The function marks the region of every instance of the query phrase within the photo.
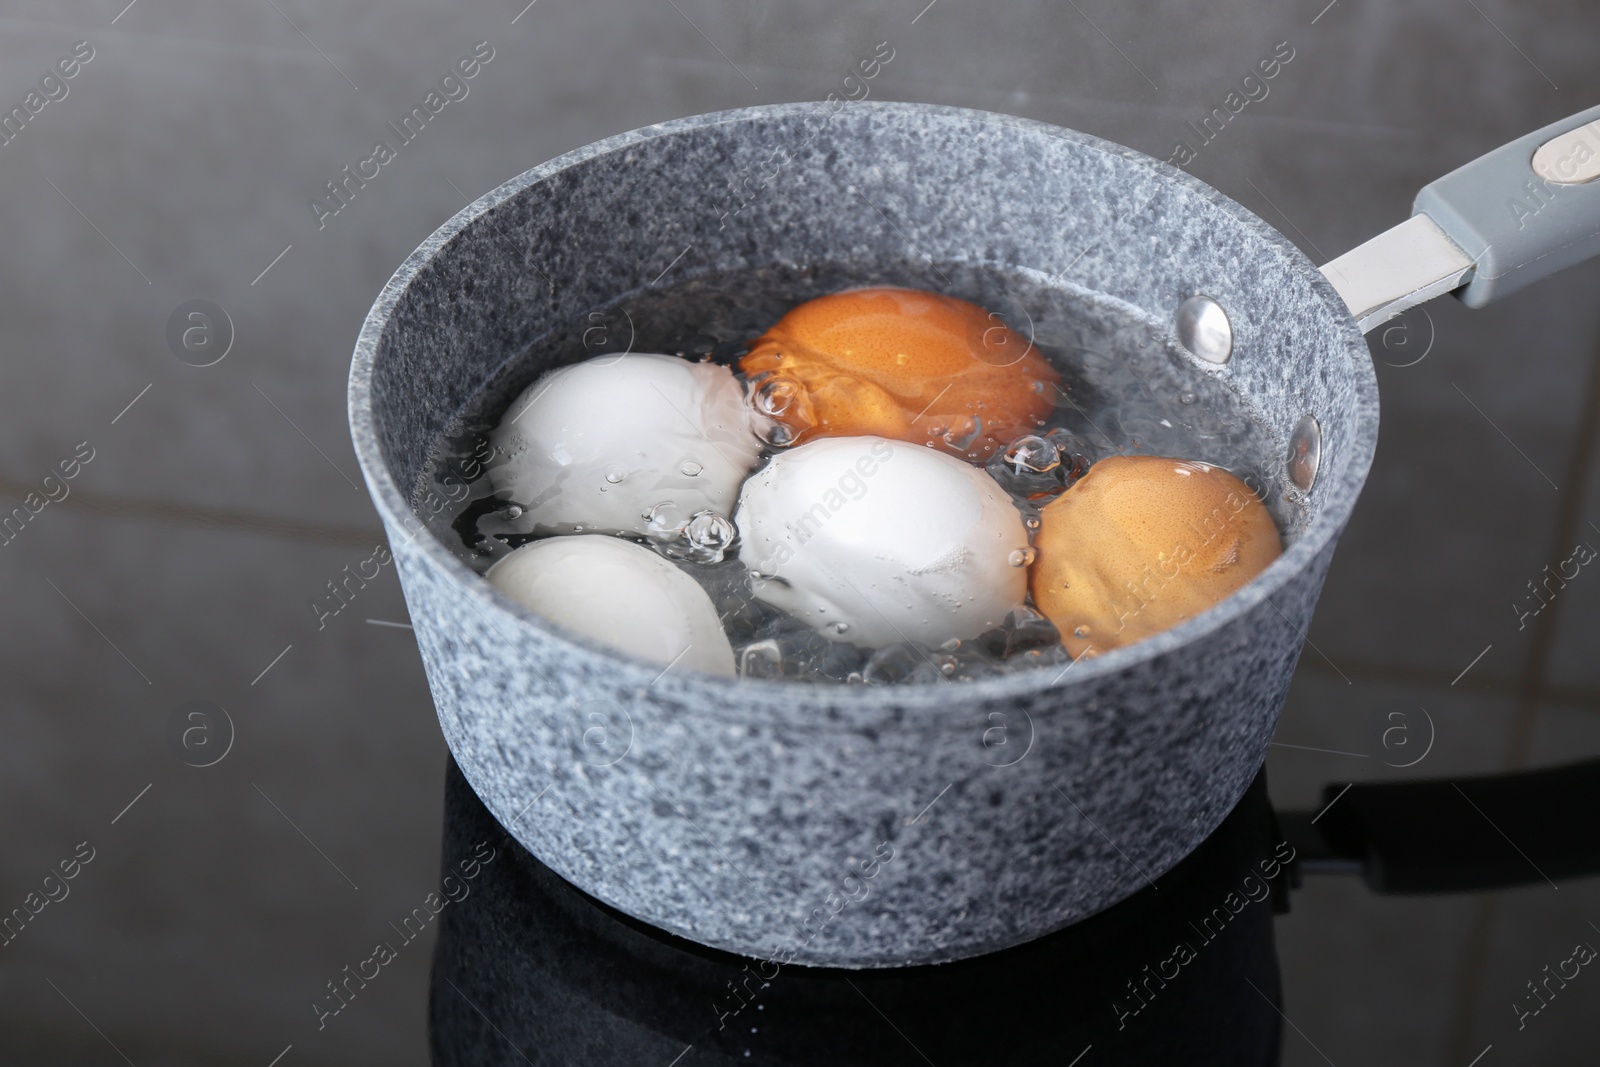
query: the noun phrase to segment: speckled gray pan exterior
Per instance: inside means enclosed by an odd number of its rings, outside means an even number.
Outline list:
[[[412,253],[374,303],[355,348],[349,398],[354,445],[392,544],[443,732],[466,777],[503,825],[536,856],[583,890],[630,915],[703,944],[787,963],[862,968],[956,960],[1018,944],[1096,913],[1160,877],[1218,825],[1261,765],[1333,550],[1367,472],[1378,431],[1375,379],[1363,339],[1329,284],[1288,241],[1241,207],[1176,169],[1096,137],[1008,116],[909,103],[761,107],[679,120],[617,136],[530,170],[471,204]],[[407,507],[408,491],[439,431],[497,368],[553,325],[649,284],[685,248],[676,272],[880,257],[1023,267],[1107,294],[1165,320],[1184,297],[1203,291],[1225,305],[1236,333],[1235,356],[1224,369],[1285,442],[1300,415],[1314,413],[1324,429],[1323,467],[1302,528],[1282,557],[1256,581],[1211,612],[1145,642],[1070,667],[959,684],[872,688],[709,677],[635,661],[565,632],[503,598],[425,531]]]

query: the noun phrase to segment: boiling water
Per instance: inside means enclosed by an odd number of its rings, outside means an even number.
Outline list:
[[[1119,301],[1050,280],[1037,272],[958,264],[769,266],[735,274],[704,273],[640,290],[558,326],[507,362],[451,423],[451,434],[437,441],[412,493],[412,507],[438,538],[478,573],[539,535],[519,532],[518,507],[496,499],[485,471],[499,461],[487,438],[514,399],[548,368],[621,351],[664,353],[736,367],[749,344],[793,307],[816,296],[862,286],[893,285],[958,296],[992,312],[1044,354],[1062,375],[1056,408],[1034,434],[995,455],[987,469],[1013,498],[1032,537],[1039,525],[1038,511],[1097,458],[1117,454],[1158,455],[1213,463],[1240,477],[1263,500],[1281,530],[1292,531],[1305,521],[1298,503],[1284,496],[1274,469],[1278,448],[1245,399],[1177,348],[1168,326]],[[1024,604],[996,631],[931,647],[909,642],[880,649],[858,649],[843,634],[832,639],[752,596],[727,517],[705,515],[687,532],[680,521],[645,543],[672,559],[706,589],[721,615],[742,675],[828,683],[883,684],[968,680],[1021,669],[1063,668],[1071,662],[1052,623]],[[620,435],[628,432],[627,412],[603,413]],[[1025,567],[1030,549],[1010,562]]]

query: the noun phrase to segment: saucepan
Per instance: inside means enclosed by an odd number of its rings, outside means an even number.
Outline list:
[[[1409,220],[1320,269],[1264,221],[1183,171],[1095,136],[1004,115],[918,104],[859,102],[758,107],[672,121],[603,140],[530,170],[471,203],[416,249],[382,290],[357,339],[349,385],[350,425],[365,479],[390,540],[443,733],[465,777],[508,833],[573,885],[623,913],[695,942],[783,964],[867,968],[959,960],[1019,944],[1086,918],[1158,879],[1218,826],[1261,767],[1333,552],[1371,465],[1379,420],[1375,376],[1363,332],[1419,301],[1451,291],[1475,307],[1600,250],[1600,108],[1503,147],[1425,188]],[[1258,578],[1210,610],[1144,641],[1067,665],[937,685],[817,685],[662,668],[567,631],[505,598],[460,560],[419,511],[414,493],[441,439],[459,432],[461,413],[510,367],[528,377],[586,354],[551,342],[602,309],[642,307],[668,270],[677,278],[782,277],[787,285],[902,284],[994,304],[980,279],[1012,276],[1071,301],[1081,328],[1105,339],[1132,322],[1241,398],[1261,432],[1260,491],[1280,504],[1286,549]]]

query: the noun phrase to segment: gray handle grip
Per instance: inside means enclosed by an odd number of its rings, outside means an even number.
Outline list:
[[[1515,140],[1443,176],[1422,189],[1414,201],[1413,214],[1426,214],[1475,264],[1470,281],[1455,293],[1469,308],[1481,306],[1600,253],[1600,107],[1595,107]]]

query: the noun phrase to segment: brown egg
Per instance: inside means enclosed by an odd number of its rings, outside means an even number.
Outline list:
[[[1055,406],[1058,374],[1032,343],[975,304],[936,294],[900,288],[868,288],[832,294],[796,306],[754,344],[739,367],[754,380],[758,405],[785,425],[796,444],[815,437],[877,436],[934,446],[960,458],[982,462],[1009,441],[1034,431]]]
[[[1146,456],[1116,456],[1096,461],[1083,478],[1042,510],[1029,586],[1036,606],[1059,628],[1063,645],[1076,657],[1126,646],[1201,613],[1250,581],[1281,554],[1281,537],[1268,511],[1247,486],[1229,472],[1205,463]]]

